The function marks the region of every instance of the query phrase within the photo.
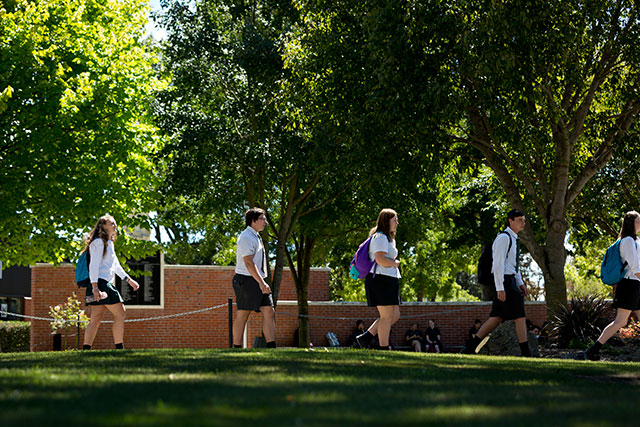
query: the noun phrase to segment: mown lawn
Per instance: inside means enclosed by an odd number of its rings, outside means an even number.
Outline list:
[[[442,424],[514,425],[637,425],[640,390],[640,364],[454,355],[442,355],[348,350],[306,351],[301,349],[253,350],[177,350],[145,350],[0,354],[0,426],[83,425],[147,426],[166,425],[279,425],[395,425]]]

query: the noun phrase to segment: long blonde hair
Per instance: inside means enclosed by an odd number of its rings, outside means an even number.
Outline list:
[[[387,238],[390,242],[395,239],[395,231],[393,232],[390,231],[390,223],[392,218],[398,214],[392,209],[386,208],[380,211],[377,221],[376,227],[372,228],[369,235],[371,236],[377,232],[381,232],[386,235]]]
[[[104,228],[105,223],[110,220],[115,221],[114,217],[108,214],[107,214],[99,218],[95,226],[89,234],[85,240],[85,246],[83,252],[88,250],[90,244],[96,239],[101,238],[104,243],[103,257],[106,253],[108,240],[116,241],[117,237],[115,232],[112,236],[109,236]]]

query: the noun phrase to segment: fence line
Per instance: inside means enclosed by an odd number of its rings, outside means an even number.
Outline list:
[[[228,303],[224,303],[219,305],[197,310],[186,312],[152,317],[131,319],[125,319],[125,322],[138,322],[155,320],[171,318],[185,316],[213,310],[228,306]],[[47,321],[51,322],[56,319],[34,316],[23,315],[2,310],[0,310],[0,314],[5,314],[13,316],[27,319]],[[88,321],[77,321],[69,320],[68,322],[72,324],[84,323],[88,323]],[[113,323],[113,320],[104,320],[100,323]]]
[[[125,322],[137,322],[157,320],[185,316],[213,310],[228,306],[228,303],[197,310],[187,312],[144,318],[126,319]],[[307,315],[283,312],[277,312],[278,315],[284,316],[288,316],[311,319],[332,320],[341,320],[345,321],[352,320],[375,320],[380,316],[370,317],[335,317],[329,316]],[[447,314],[475,309],[473,306],[463,308],[443,310],[426,314],[401,316],[400,319],[417,319],[436,316],[443,314]],[[48,321],[54,320],[53,318],[49,318],[34,316],[29,316],[0,310],[0,314],[5,314],[28,319]],[[88,323],[88,321],[69,321],[73,324],[82,323]],[[104,320],[100,323],[113,323],[113,320]]]

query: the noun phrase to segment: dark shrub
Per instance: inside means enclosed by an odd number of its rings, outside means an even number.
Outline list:
[[[0,352],[15,352],[30,351],[30,322],[16,321],[0,321]]]
[[[597,339],[604,328],[612,321],[613,315],[613,311],[609,303],[605,302],[603,298],[593,297],[577,298],[572,299],[567,307],[562,306],[556,309],[551,317],[549,334],[551,339],[557,342],[558,346],[562,348],[573,347],[582,347],[577,343],[583,343],[583,346]]]

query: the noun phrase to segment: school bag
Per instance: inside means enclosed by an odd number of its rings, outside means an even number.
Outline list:
[[[477,281],[484,286],[490,287],[495,287],[495,283],[494,276],[491,270],[493,261],[492,256],[492,245],[489,244],[484,246],[479,259],[477,273]],[[506,234],[509,238],[509,244],[507,252],[507,258],[512,246],[512,239],[506,231],[501,231],[498,235],[502,234]]]
[[[324,336],[326,337],[330,347],[339,347],[340,345],[339,341],[335,332],[329,332]]]
[[[76,282],[78,287],[88,287],[90,283],[89,272],[90,255],[87,247],[87,250],[83,251],[80,255],[76,263],[75,273],[76,275]]]
[[[619,239],[611,245],[605,252],[601,265],[601,279],[603,283],[612,286],[620,282],[625,277],[624,270],[627,265],[626,261],[623,262],[620,253],[619,244],[620,246],[621,239]],[[637,242],[636,247],[637,249]]]
[[[373,275],[375,278],[375,272],[377,264],[369,259],[369,248],[372,236],[370,236],[363,242],[360,245],[356,252],[350,265],[350,269],[349,274],[352,279],[364,279],[371,270],[371,269],[375,264]]]

